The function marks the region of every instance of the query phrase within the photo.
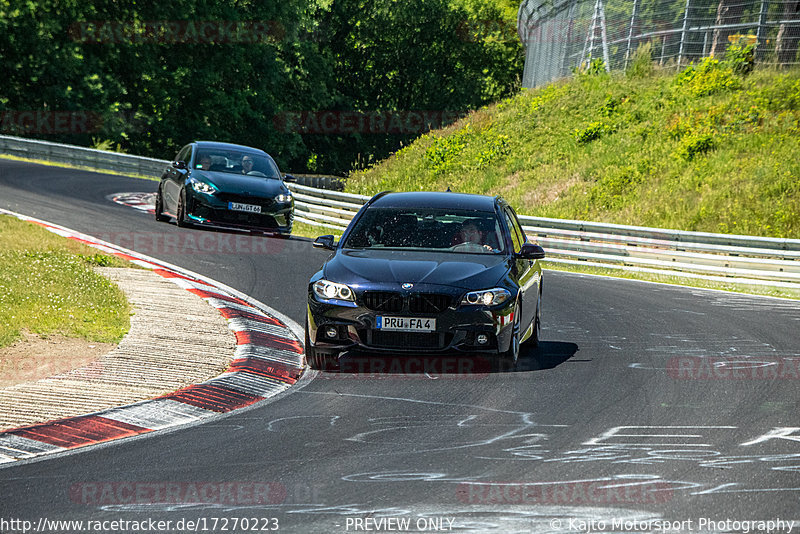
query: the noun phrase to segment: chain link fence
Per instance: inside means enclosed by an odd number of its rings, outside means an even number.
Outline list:
[[[744,42],[756,46],[755,60],[764,65],[783,66],[800,64],[800,0],[523,0],[518,12],[517,29],[526,50],[523,87],[533,88],[569,75],[576,69],[589,67],[596,58],[602,60],[606,70],[624,70],[629,64],[636,49],[646,43],[651,43],[653,60],[660,66],[676,68],[706,56],[721,57],[730,42]]]

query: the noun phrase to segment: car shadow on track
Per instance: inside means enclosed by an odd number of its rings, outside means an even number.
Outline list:
[[[513,372],[521,372],[538,371],[552,369],[567,361],[579,351],[579,347],[576,343],[556,341],[541,341],[538,347],[532,348],[528,348],[523,345],[518,363],[516,368],[507,370]]]
[[[522,347],[521,354],[516,366],[505,364],[494,357],[478,354],[427,355],[407,354],[367,354],[354,351],[347,352],[340,357],[338,368],[326,369],[325,372],[340,375],[364,376],[379,375],[395,376],[432,375],[477,376],[493,373],[541,371],[554,368],[570,359],[579,349],[575,343],[552,341],[554,342],[541,342],[537,348]]]

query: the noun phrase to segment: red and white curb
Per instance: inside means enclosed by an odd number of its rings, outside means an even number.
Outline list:
[[[304,370],[304,353],[297,325],[278,312],[237,291],[202,276],[63,227],[0,208],[0,213],[10,215],[39,225],[61,236],[78,241],[146,268],[204,299],[227,319],[229,327],[235,334],[237,342],[233,360],[225,373],[206,382],[189,386],[158,398],[82,416],[71,417],[0,432],[0,464],[68,450],[190,423],[249,406],[285,391],[297,382]]]
[[[109,200],[118,204],[136,209],[151,214],[155,214],[155,193],[132,192],[130,193],[116,193],[105,197]]]

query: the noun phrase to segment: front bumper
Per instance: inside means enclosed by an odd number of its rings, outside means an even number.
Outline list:
[[[340,352],[347,350],[360,350],[372,352],[395,353],[401,352],[416,353],[441,353],[456,352],[494,354],[506,351],[509,347],[512,337],[514,305],[513,300],[497,308],[489,308],[482,306],[455,306],[437,314],[410,313],[406,311],[389,313],[370,310],[359,303],[331,300],[321,301],[309,288],[308,307],[307,312],[309,341],[316,349]],[[376,328],[377,316],[391,317],[395,316],[429,318],[436,318],[436,330],[430,333],[410,332],[385,332]],[[482,344],[478,342],[480,333],[486,336],[487,342]],[[332,328],[336,330],[336,337],[330,337],[327,332]]]
[[[260,231],[285,234],[291,233],[294,215],[294,202],[278,203],[271,198],[248,198],[245,203],[261,206],[261,213],[252,213],[232,210],[228,209],[228,202],[213,195],[198,193],[190,188],[187,193],[186,217],[194,224],[218,227]]]

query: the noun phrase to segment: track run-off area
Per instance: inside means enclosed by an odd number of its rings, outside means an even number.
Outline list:
[[[200,424],[166,430],[0,467],[0,532],[84,531],[315,532],[401,531],[500,532],[788,532],[800,528],[800,302],[568,273],[547,270],[544,279],[542,342],[538,349],[524,348],[518,368],[508,372],[441,373],[442,365],[397,358],[395,366],[350,366],[346,372],[314,372],[282,395]],[[118,192],[154,192],[157,182],[0,159],[0,208],[51,222],[148,255],[211,278],[272,307],[303,325],[309,279],[328,255],[303,237],[279,238],[183,228],[156,222],[151,214],[108,200]],[[83,522],[59,526],[52,521]]]

